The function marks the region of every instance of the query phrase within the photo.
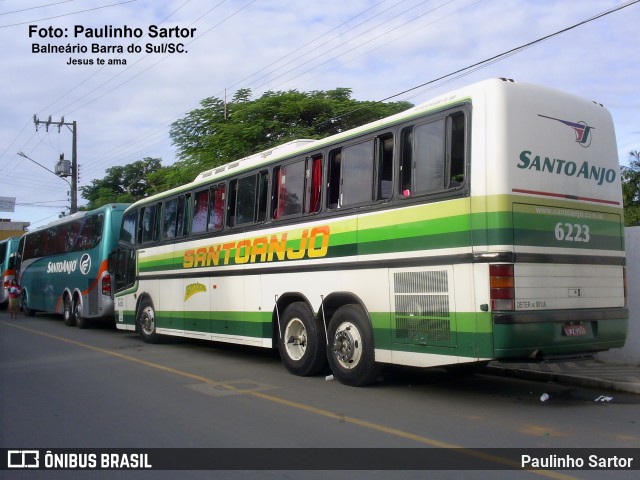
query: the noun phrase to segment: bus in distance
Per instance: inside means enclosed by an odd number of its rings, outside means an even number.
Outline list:
[[[328,364],[337,380],[354,387],[375,381],[384,363],[421,367],[482,364],[495,359],[545,359],[563,355],[580,355],[624,346],[627,328],[623,215],[616,142],[611,116],[602,105],[544,87],[502,79],[491,79],[444,94],[404,112],[321,140],[297,140],[201,173],[193,182],[134,203],[124,214],[115,266],[115,312],[117,329],[136,331],[149,343],[170,335],[278,349],[285,367],[295,375],[314,375]]]
[[[1,275],[0,294],[0,309],[5,310],[8,305],[8,293],[5,287],[15,278],[15,263],[20,237],[12,237],[0,241],[0,271]]]
[[[66,325],[85,328],[92,319],[113,319],[113,296],[111,274],[108,268],[108,255],[117,245],[122,216],[127,204],[110,204],[92,211],[82,211],[63,218],[41,228],[27,233],[21,238],[19,248],[20,260],[18,269],[18,276],[22,291],[22,306],[25,313],[30,316],[37,312],[62,314]]]

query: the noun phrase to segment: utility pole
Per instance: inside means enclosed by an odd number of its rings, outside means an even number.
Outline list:
[[[62,116],[59,122],[53,122],[50,115],[46,121],[40,121],[34,113],[33,119],[37,131],[39,125],[44,124],[46,128],[47,132],[51,124],[57,125],[59,133],[62,126],[66,126],[72,131],[72,152],[71,167],[69,171],[63,167],[65,162],[63,156],[62,156],[56,168],[56,175],[63,177],[71,176],[71,188],[70,195],[71,203],[70,212],[71,214],[76,213],[78,208],[77,205],[78,176],[77,149],[77,126],[76,121],[70,122],[65,122]]]

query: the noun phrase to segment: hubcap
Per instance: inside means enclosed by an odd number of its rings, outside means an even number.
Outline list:
[[[362,355],[362,340],[359,332],[355,325],[350,322],[345,322],[339,326],[334,337],[333,348],[333,352],[338,362],[343,368],[350,369],[357,366]]]
[[[154,312],[149,306],[143,310],[141,318],[141,328],[145,334],[150,335],[154,333],[155,327]]]
[[[286,352],[289,357],[290,358],[295,361],[300,360],[305,354],[307,346],[307,333],[303,323],[300,319],[294,317],[286,326],[284,334],[285,343],[284,343]]]

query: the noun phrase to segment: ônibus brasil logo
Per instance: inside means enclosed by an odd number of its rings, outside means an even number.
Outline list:
[[[544,115],[538,114],[539,117],[545,118],[557,121],[572,128],[574,130],[576,137],[576,142],[581,146],[585,148],[590,146],[592,137],[591,133],[594,128],[588,125],[583,121],[575,122],[568,121]]]

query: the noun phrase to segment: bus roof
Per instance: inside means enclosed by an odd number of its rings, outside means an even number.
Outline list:
[[[277,146],[202,172],[191,182],[139,200],[132,204],[132,208],[190,190],[202,184],[208,184],[216,180],[223,180],[231,175],[274,163],[282,159],[298,155],[311,154],[331,144],[361,135],[373,130],[392,125],[422,115],[426,112],[434,112],[462,102],[471,100],[475,96],[499,89],[510,88],[509,86],[517,84],[519,89],[536,90],[545,90],[558,93],[585,101],[585,99],[577,96],[539,85],[517,82],[511,79],[503,78],[491,78],[468,85],[455,90],[444,93],[397,114],[377,120],[343,132],[317,140],[303,139],[293,140]]]
[[[79,211],[75,213],[58,219],[51,222],[50,223],[25,233],[28,234],[36,232],[50,228],[54,226],[63,224],[74,220],[78,220],[90,214],[97,212],[104,211],[108,209],[125,209],[131,205],[127,203],[111,203],[90,211]]]

